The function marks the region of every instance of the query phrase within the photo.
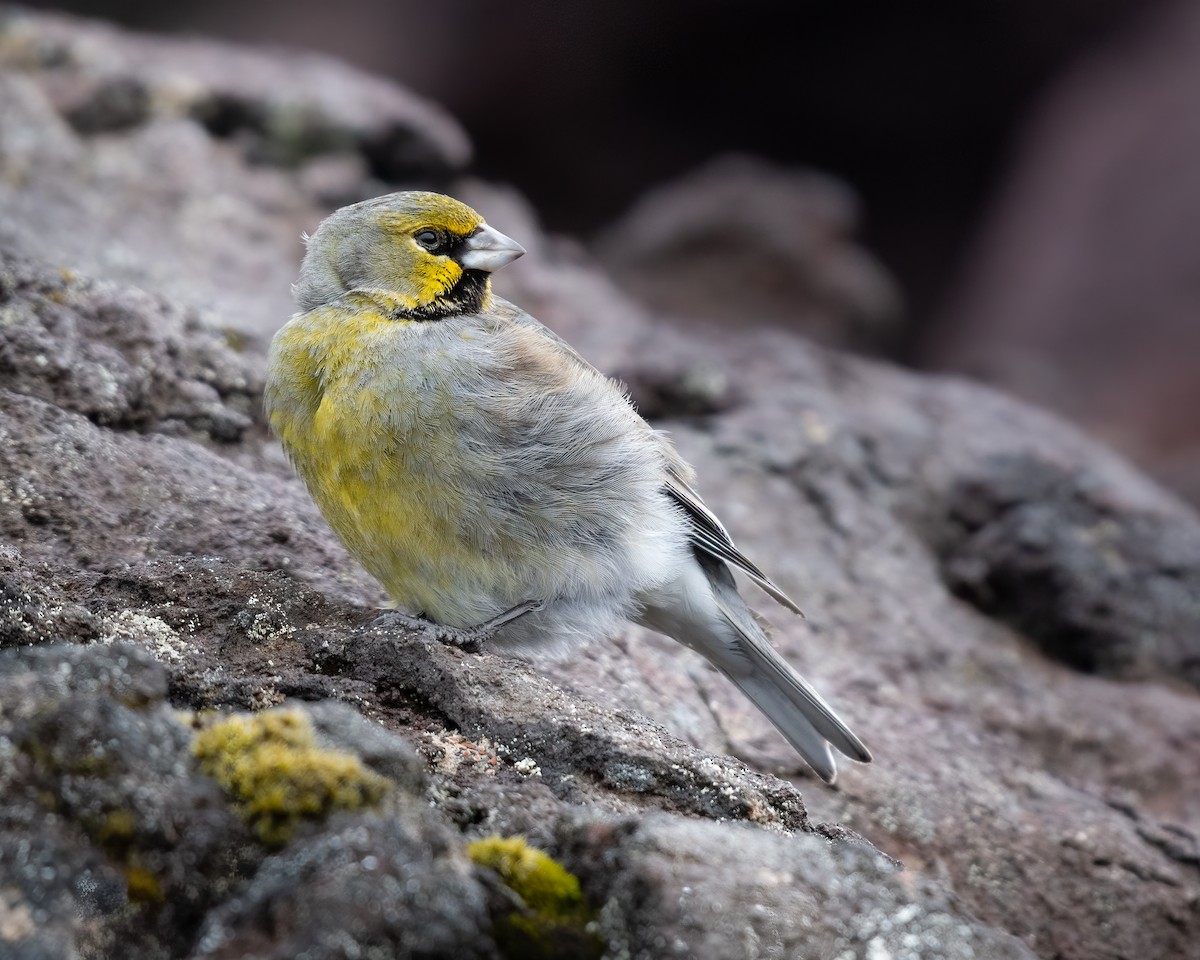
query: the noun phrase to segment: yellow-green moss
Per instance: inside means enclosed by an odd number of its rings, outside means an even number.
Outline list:
[[[136,835],[136,822],[132,811],[124,809],[118,809],[109,811],[95,823],[90,825],[89,831],[94,838],[109,855],[122,858],[126,855]]]
[[[578,879],[546,854],[528,845],[522,837],[505,838],[493,836],[468,844],[467,853],[476,864],[494,870],[508,887],[521,898],[528,910],[524,912],[508,912],[493,919],[497,944],[505,957],[544,960],[551,958],[599,958],[605,949],[603,943],[591,927],[595,915],[584,902]]]
[[[228,348],[236,353],[241,353],[245,351],[247,347],[248,338],[243,332],[229,327],[219,329],[220,334],[225,344]]]
[[[136,864],[128,864],[125,868],[125,874],[128,900],[132,903],[150,906],[161,904],[166,898],[161,884],[153,872]]]
[[[61,776],[92,777],[102,779],[108,776],[112,769],[112,758],[108,753],[97,748],[91,752],[72,755],[68,749],[60,749],[60,744],[53,741],[48,743],[38,739],[33,739],[21,745],[22,750],[38,768],[52,775]]]
[[[132,811],[125,809],[113,809],[96,818],[90,818],[84,822],[85,829],[112,861],[121,866],[126,880],[127,896],[131,904],[152,907],[164,903],[165,895],[161,881],[152,870],[138,863],[138,853],[135,847],[137,836],[137,822]]]
[[[476,863],[496,871],[507,886],[519,895],[532,910],[558,917],[571,912],[582,906],[582,896],[578,879],[546,854],[528,845],[522,837],[503,838],[495,835],[471,843],[468,847],[468,856]]]
[[[390,789],[390,781],[366,768],[356,756],[317,748],[310,720],[299,709],[272,710],[252,716],[239,716],[217,722],[198,733],[194,747],[202,771],[219,782],[264,843],[275,848],[286,844],[301,821],[322,819],[336,811],[377,806]]]

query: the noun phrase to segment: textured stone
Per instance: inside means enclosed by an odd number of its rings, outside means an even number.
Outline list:
[[[754,957],[763,960],[788,960],[799,957],[890,957],[902,960],[930,957],[985,957],[991,960],[1031,960],[1035,955],[1012,936],[978,925],[930,880],[912,880],[864,847],[846,843],[834,845],[812,835],[777,837],[739,825],[652,816],[635,820],[564,827],[568,859],[601,903],[601,927],[610,946],[633,960],[703,957]],[[731,866],[740,878],[735,886],[725,882]]]
[[[390,189],[357,133],[297,164],[261,155],[263,139],[184,115],[163,119],[152,82],[148,104],[85,51],[133,42],[108,29],[15,13],[0,26],[0,94],[17,107],[0,127],[0,364],[0,646],[24,647],[2,660],[0,946],[24,956],[228,955],[290,956],[300,941],[420,955],[399,929],[425,907],[439,945],[487,957],[495,885],[466,866],[458,846],[491,832],[522,833],[577,872],[615,947],[668,956],[679,938],[701,956],[792,944],[806,921],[819,943],[865,955],[1022,955],[1011,933],[1037,955],[1083,958],[1184,955],[1200,936],[1200,826],[1196,606],[1200,529],[1196,515],[1100,446],[1038,411],[966,382],[915,375],[825,350],[771,324],[686,332],[620,293],[573,242],[548,238],[513,191],[466,180],[449,185],[531,250],[497,285],[626,381],[698,469],[701,491],[745,549],[807,610],[803,621],[748,593],[775,625],[775,640],[870,744],[875,763],[845,768],[835,790],[817,785],[763,718],[684,647],[635,629],[535,665],[445,648],[373,625],[382,594],[335,541],[257,418],[265,335],[287,317],[300,230],[313,227],[322,198]],[[266,852],[185,758],[188,730],[171,708],[263,709],[289,699],[313,702],[317,733],[401,786],[393,823],[341,813],[277,852]],[[332,887],[294,882],[326,870],[364,898],[414,878],[409,863],[427,872],[391,919],[354,910]],[[125,852],[100,840],[94,820],[129,795],[130,832],[150,871],[130,874]],[[220,229],[196,229],[194,200],[223,196]],[[59,89],[64,62],[91,99]],[[776,890],[762,878],[769,864],[797,880]],[[719,923],[700,923],[695,904],[720,903]],[[685,886],[707,899],[678,903]],[[173,907],[149,907],[156,888]],[[455,920],[445,898],[468,905]]]

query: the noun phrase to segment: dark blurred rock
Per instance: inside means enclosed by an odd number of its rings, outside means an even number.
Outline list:
[[[668,958],[921,957],[984,957],[994,960],[1034,957],[1015,937],[976,925],[945,892],[928,879],[915,881],[862,847],[850,844],[831,845],[812,835],[778,837],[737,824],[671,819],[653,815],[609,824],[584,823],[563,828],[568,860],[589,889],[605,900],[601,926],[608,944],[633,960],[664,960]],[[733,888],[723,878],[732,864],[743,880]]]
[[[329,700],[311,704],[305,714],[313,725],[316,742],[323,748],[356,754],[365,766],[395,782],[414,795],[420,795],[426,786],[425,763],[406,742],[383,728],[364,719],[358,711],[346,704]]]
[[[214,912],[200,936],[193,958],[285,960],[301,956],[315,960],[339,960],[348,956],[374,956],[411,960],[439,960],[450,956],[466,960],[495,960],[500,957],[491,936],[484,889],[474,877],[455,831],[429,823],[427,817],[365,817],[314,840],[296,845],[266,862],[245,890]]]
[[[1052,464],[1018,457],[987,464],[987,474],[965,480],[950,493],[949,507],[959,527],[944,546],[945,572],[953,589],[988,614],[1013,625],[1054,657],[1084,670],[1125,678],[1179,678],[1200,689],[1200,523],[1180,511],[1157,515],[1128,511],[1116,492],[1090,474],[1064,470]]]
[[[1200,78],[1200,7],[1173,2],[1143,17],[1138,26],[1083,60],[1049,92],[1026,132],[1016,164],[968,263],[967,275],[929,342],[924,359],[938,366],[970,372],[1063,413],[1121,449],[1192,501],[1200,505],[1200,321]]]
[[[0,659],[0,788],[5,796],[0,833],[0,875],[9,894],[18,895],[7,910],[35,918],[36,932],[28,936],[0,933],[0,944],[14,941],[22,951],[34,944],[55,945],[59,956],[182,955],[206,911],[261,860],[246,828],[221,797],[216,784],[195,772],[189,749],[190,734],[163,700],[167,687],[166,673],[148,653],[129,647],[91,649],[61,646],[6,652]]]
[[[769,608],[778,644],[870,743],[876,763],[846,768],[832,791],[806,778],[791,750],[728,684],[683,647],[635,629],[535,667],[486,653],[475,656],[372,626],[381,593],[338,546],[272,442],[253,423],[265,333],[286,319],[299,231],[316,221],[313,167],[264,167],[252,138],[223,138],[190,119],[174,123],[165,155],[155,119],[80,139],[39,74],[88,46],[88,25],[74,25],[70,44],[26,44],[45,56],[0,76],[17,110],[0,123],[0,163],[20,165],[30,190],[0,184],[0,276],[13,277],[0,308],[0,349],[11,375],[0,382],[0,644],[122,642],[153,655],[9,651],[0,704],[5,829],[0,842],[0,945],[23,955],[166,956],[290,955],[301,942],[421,955],[400,929],[427,907],[431,943],[486,957],[494,885],[465,866],[458,844],[490,832],[522,832],[577,871],[614,947],[669,955],[678,937],[698,955],[783,955],[808,920],[817,942],[902,956],[1020,955],[1001,928],[1039,955],[1081,958],[1184,956],[1199,938],[1200,694],[1177,679],[1197,661],[1193,606],[1200,538],[1197,517],[1115,457],[1051,418],[966,382],[920,377],[823,350],[772,324],[684,331],[620,293],[572,242],[544,237],[519,196],[469,180],[452,188],[531,249],[497,284],[643,395],[719,370],[726,382],[664,394],[656,413],[700,474],[700,488],[746,550],[806,607],[806,622]],[[178,707],[260,709],[287,699],[348,703],[366,719],[323,705],[312,716],[317,733],[421,797],[384,823],[371,814],[337,814],[277,852],[225,845],[222,822],[254,844],[218,789],[185,763],[188,731],[163,700]],[[149,877],[100,840],[90,814],[121,799],[134,814],[133,834],[154,856]],[[231,229],[194,232],[169,198],[207,196],[218,183]],[[354,140],[321,195],[371,187],[367,140]],[[105,150],[137,169],[139,189],[96,179]],[[130,906],[130,880],[141,898],[178,893],[169,906]],[[344,899],[362,894],[397,912],[376,914]],[[43,20],[22,16],[20,37],[41,36]],[[861,838],[907,864],[898,875]],[[213,322],[252,334],[244,341],[218,334]]]
[[[319,56],[249,49],[202,41],[148,37],[64,16],[0,8],[0,238],[51,266],[142,286],[169,304],[165,312],[203,311],[220,326],[264,339],[293,308],[288,290],[303,251],[298,234],[316,227],[325,197],[348,203],[382,191],[376,177],[442,183],[467,162],[471,149],[459,125],[439,108],[395,85]],[[293,170],[318,169],[298,190]]]
[[[299,840],[287,851],[268,858],[217,783],[198,772],[191,732],[165,703],[167,675],[149,654],[135,647],[44,647],[0,656],[0,776],[5,796],[0,846],[6,892],[18,898],[6,905],[7,917],[29,916],[37,930],[5,923],[0,943],[16,942],[28,957],[33,949],[56,948],[59,956],[297,956],[344,957],[351,942],[364,951],[391,944],[392,957],[493,956],[483,889],[475,878],[456,831],[417,799],[423,783],[413,751],[345,706],[326,704],[308,714],[323,744],[373,764],[377,770],[402,773],[382,813],[336,813],[318,841]],[[270,953],[255,953],[265,941],[275,945]],[[350,743],[368,743],[362,755]]]
[[[470,145],[459,124],[440,108],[401,87],[325,57],[188,39],[147,36],[57,14],[30,15],[11,7],[4,10],[1,51],[6,66],[28,73],[79,131],[90,134],[140,125],[155,117],[196,117],[221,139],[245,135],[255,142],[248,149],[253,158],[293,164],[311,155],[348,150],[371,154],[381,175],[391,177],[446,175],[462,168],[470,157]]]
[[[628,213],[606,229],[596,246],[601,260],[620,284],[658,311],[690,320],[701,320],[736,330],[753,324],[774,323],[794,329],[827,344],[877,350],[893,338],[900,313],[900,291],[878,262],[853,241],[859,217],[857,201],[849,187],[827,176],[786,171],[751,157],[729,156],[714,161],[690,175],[646,194]]]

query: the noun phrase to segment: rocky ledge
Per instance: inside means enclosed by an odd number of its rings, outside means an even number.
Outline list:
[[[126,34],[103,25],[10,10],[0,13],[0,603],[0,949],[5,957],[863,957],[1184,957],[1200,937],[1200,518],[1109,453],[1049,416],[964,381],[923,377],[821,348],[768,322],[736,327],[630,299],[571,243],[543,235],[519,195],[460,176],[469,149],[454,120],[402,90],[330,62]],[[806,775],[781,739],[716,675],[678,646],[638,630],[536,665],[430,645],[373,624],[380,593],[333,539],[264,430],[259,409],[265,340],[288,317],[299,235],[335,204],[416,183],[459,194],[532,252],[504,276],[502,289],[622,378],[698,469],[703,491],[746,550],[806,607],[806,622],[773,615],[778,646],[836,702],[876,755],[828,789]],[[820,222],[805,275],[826,328],[878,301],[882,275],[850,237]],[[813,216],[845,203],[843,188],[815,177],[803,189],[835,191]],[[695,181],[711,197],[720,166]],[[858,264],[822,280],[822,264]]]

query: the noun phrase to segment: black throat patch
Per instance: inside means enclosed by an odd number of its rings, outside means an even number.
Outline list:
[[[490,276],[487,272],[476,270],[465,270],[461,278],[451,289],[431,303],[411,309],[398,309],[393,314],[393,318],[420,321],[434,321],[454,316],[481,312],[490,288]]]

